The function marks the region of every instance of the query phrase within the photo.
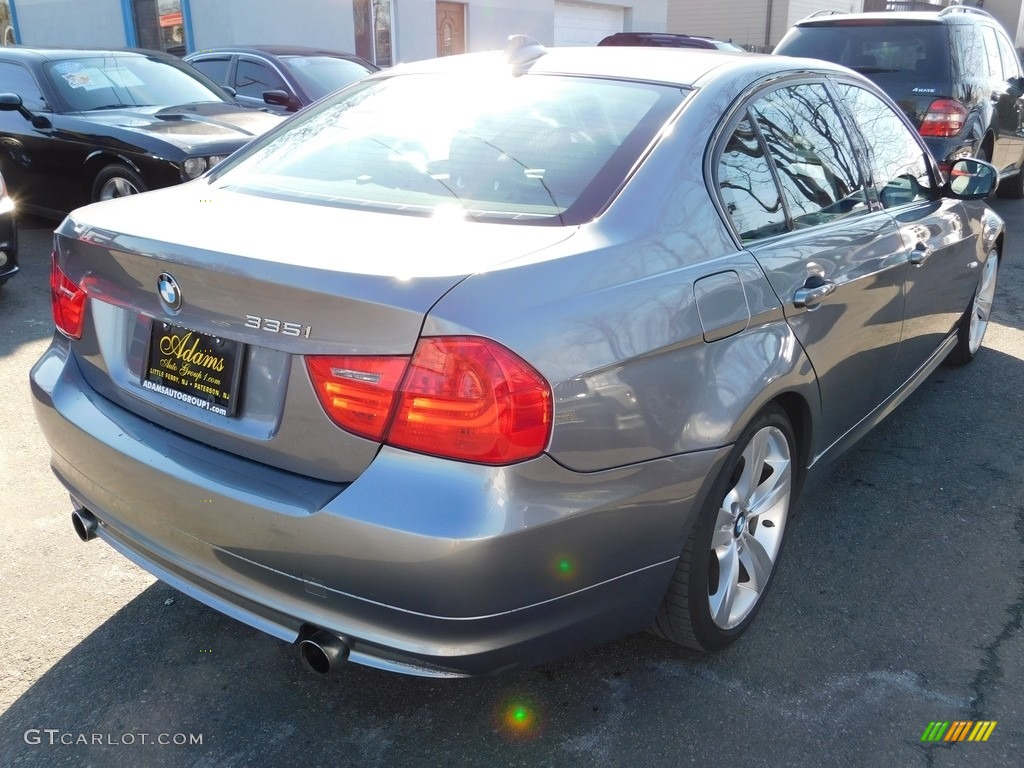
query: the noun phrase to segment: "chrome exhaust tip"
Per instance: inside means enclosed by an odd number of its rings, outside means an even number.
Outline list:
[[[307,638],[301,641],[299,645],[300,657],[307,668],[320,675],[326,675],[335,670],[347,661],[349,654],[349,647],[344,639],[325,630],[320,629]]]
[[[71,513],[72,522],[75,532],[81,541],[86,542],[96,537],[96,532],[98,525],[97,519],[91,512],[84,508],[76,508]]]

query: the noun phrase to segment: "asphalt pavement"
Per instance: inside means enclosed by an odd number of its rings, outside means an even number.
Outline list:
[[[536,669],[494,678],[439,680],[404,677],[351,665],[325,679],[303,669],[295,648],[228,619],[155,580],[99,541],[83,545],[72,532],[67,495],[48,469],[49,452],[33,418],[27,375],[51,336],[48,280],[51,224],[31,219],[21,231],[23,272],[0,291],[0,580],[0,766],[74,766],[226,768],[254,766],[462,767],[685,766],[1013,766],[1024,765],[1024,429],[1024,203],[996,200],[993,206],[1007,219],[1010,238],[985,348],[966,369],[941,368],[899,409],[846,456],[800,503],[772,593],[748,636],[720,655],[696,656],[643,633]],[[996,722],[986,742],[921,742],[927,728],[933,722]]]

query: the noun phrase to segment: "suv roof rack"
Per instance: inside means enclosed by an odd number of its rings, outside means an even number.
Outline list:
[[[959,5],[951,5],[942,9],[938,15],[943,16],[956,13],[971,14],[975,14],[986,17],[993,20],[995,18],[988,12],[976,7]]]
[[[812,13],[804,19],[810,19],[815,18],[820,16],[839,15],[844,15],[848,12],[844,11],[835,9],[822,9]]]

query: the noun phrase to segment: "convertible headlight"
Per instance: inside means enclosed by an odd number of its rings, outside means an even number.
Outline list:
[[[183,174],[186,179],[193,179],[198,177],[207,169],[208,165],[207,159],[203,157],[190,157],[185,160],[183,164]]]

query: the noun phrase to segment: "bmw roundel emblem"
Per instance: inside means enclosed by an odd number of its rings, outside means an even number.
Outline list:
[[[157,283],[158,292],[161,300],[165,307],[171,311],[176,311],[180,308],[182,301],[181,291],[175,279],[169,273],[161,273],[158,278]]]

